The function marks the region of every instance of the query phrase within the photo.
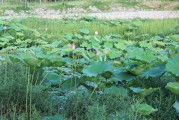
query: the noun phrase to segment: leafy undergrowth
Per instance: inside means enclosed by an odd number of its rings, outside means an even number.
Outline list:
[[[1,72],[2,89],[0,91],[5,96],[1,98],[2,113],[2,117],[8,118],[25,116],[25,118],[32,119],[65,119],[90,120],[92,119],[97,120],[101,119],[106,120],[110,119],[114,120],[119,119],[133,120],[142,119],[173,120],[177,119],[179,110],[178,102],[179,88],[179,84],[178,80],[179,74],[179,40],[178,25],[174,26],[167,31],[159,32],[154,34],[139,32],[144,22],[138,19],[134,20],[102,21],[102,24],[107,24],[107,26],[114,26],[118,27],[123,26],[123,32],[115,33],[101,34],[98,30],[92,34],[90,29],[84,26],[74,31],[70,31],[57,37],[52,34],[48,34],[48,27],[45,34],[41,34],[36,30],[31,29],[21,24],[17,21],[0,21],[0,52],[1,56],[0,58],[2,67]],[[96,19],[92,17],[85,17],[73,22],[88,24],[93,23]],[[64,21],[66,25],[74,23],[68,19]],[[18,97],[19,93],[22,98]],[[21,89],[16,89],[17,86]]]

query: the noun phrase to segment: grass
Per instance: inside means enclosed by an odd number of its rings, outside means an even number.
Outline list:
[[[173,9],[175,10],[179,10],[179,6],[177,6]]]
[[[0,14],[3,14],[4,11],[8,10],[12,10],[17,13],[19,13],[21,11],[26,11],[30,10],[30,7],[26,7],[22,5],[17,4],[11,5],[6,4],[8,5],[2,5],[1,3],[0,8]],[[1,13],[1,12],[2,12],[3,13]]]
[[[117,3],[121,4],[123,7],[133,7],[137,5],[139,5],[140,2],[134,1],[127,1],[121,0],[117,0]]]
[[[92,97],[91,94],[87,89],[80,90],[76,90],[70,93],[68,93],[61,97],[60,99],[51,101],[47,95],[41,90],[40,86],[35,86],[33,83],[32,75],[35,76],[30,71],[30,69],[17,63],[16,64],[8,63],[4,63],[0,65],[0,95],[1,107],[0,111],[1,115],[0,116],[1,120],[14,119],[22,120],[29,119],[29,120],[54,119],[64,120],[64,118],[71,120],[116,120],[120,119],[131,120],[146,120],[146,119],[150,120],[154,119],[161,120],[175,120],[175,110],[171,107],[174,102],[174,95],[170,93],[168,97],[160,91],[146,98],[140,98],[136,96],[126,97],[110,95],[101,94],[96,91]],[[134,104],[139,104],[143,102],[147,102],[154,107],[159,109],[159,112],[152,114],[152,116],[143,117],[135,111],[133,111],[131,106]],[[156,81],[157,84],[160,83],[160,81]]]
[[[109,10],[110,9],[109,4],[110,6],[110,2],[102,1],[93,1],[93,0],[83,5],[82,8],[87,9],[91,6],[94,6],[100,10]]]
[[[31,73],[30,69],[18,63],[1,63],[0,66],[0,93],[1,94],[0,99],[0,108],[1,106],[0,113],[0,118],[3,119],[15,119],[20,118],[23,120],[28,118],[31,119],[35,119],[40,120],[36,117],[40,118],[39,117],[41,113],[42,115],[43,111],[50,111],[50,106],[49,108],[50,102],[49,95],[41,89],[42,87],[38,84],[33,84],[39,82],[38,79],[38,74],[35,75],[35,72]]]
[[[65,3],[59,3],[52,5],[48,6],[49,9],[60,10],[71,8],[76,7],[74,5],[70,5]]]
[[[100,35],[104,35],[105,36],[109,34],[110,33],[120,34],[123,35],[125,30],[127,29],[127,25],[125,24],[123,24],[113,25],[113,22],[109,21],[101,20],[96,20],[93,22],[89,22],[81,20],[74,21],[68,20],[54,20],[44,19],[32,18],[28,18],[23,20],[22,21],[23,24],[28,26],[39,31],[43,34],[49,33],[47,34],[52,34],[57,38],[67,33],[75,33],[79,32],[80,29],[85,27],[86,28],[90,30],[90,34],[94,34],[96,30],[97,31],[98,31]],[[179,19],[167,19],[163,20],[144,20],[144,22],[140,28],[141,29],[136,30],[136,35],[145,34],[150,34],[155,35],[162,32],[164,33],[168,32],[168,33],[173,31],[173,28],[179,24]]]

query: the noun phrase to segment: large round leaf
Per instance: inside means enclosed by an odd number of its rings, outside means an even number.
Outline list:
[[[37,66],[38,64],[39,62],[40,64],[40,60],[38,59],[34,56],[30,54],[21,54],[21,57],[24,62],[29,66]]]
[[[179,95],[179,82],[171,82],[167,83],[167,84],[165,88],[169,90],[173,93],[177,95]]]
[[[135,79],[137,77],[128,72],[123,72],[119,71],[117,72],[113,72],[112,79],[113,80],[117,82],[120,81],[131,81]]]
[[[155,57],[152,52],[153,51],[145,51],[141,48],[132,48],[128,50],[127,57],[130,58],[135,59],[149,63],[155,59]]]
[[[150,65],[150,64],[147,65],[143,64],[141,65],[140,65],[136,67],[128,67],[127,70],[128,71],[132,74],[135,75],[139,75],[147,69]]]
[[[45,84],[43,85],[50,86],[55,85],[59,85],[61,82],[61,76],[58,74],[52,71],[44,71],[43,75],[44,79],[45,79],[43,83]]]
[[[101,62],[97,61],[99,62],[94,62],[87,66],[83,68],[82,72],[86,75],[91,77],[94,76],[95,77],[100,74],[104,72],[105,72],[105,71],[111,64],[111,62]]]
[[[153,78],[157,78],[161,76],[161,74],[162,76],[165,71],[165,64],[161,63],[160,63],[154,66],[152,66],[141,74],[140,77],[145,78],[146,78],[146,79],[150,77]]]
[[[76,77],[72,78],[70,78],[65,81],[64,82],[61,87],[63,91],[64,90],[72,90],[78,87],[80,83],[81,79],[80,79]]]
[[[81,34],[89,34],[89,30],[86,28],[82,28],[84,29],[80,29]]]
[[[175,56],[168,60],[168,63],[166,65],[166,71],[173,74],[173,75],[178,76],[179,76],[179,55],[178,55],[176,56]]]
[[[17,55],[11,54],[10,53],[9,58],[12,62],[19,62],[20,61],[20,57]]]

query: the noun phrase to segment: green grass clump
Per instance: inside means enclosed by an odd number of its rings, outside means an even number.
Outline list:
[[[133,7],[139,4],[140,2],[135,1],[121,0],[117,0],[116,2],[120,4],[124,7]]]
[[[91,6],[93,6],[101,10],[109,10],[109,6],[110,2],[102,1],[91,1],[91,2],[84,4],[82,7],[86,9],[90,7]]]
[[[131,110],[131,105],[136,102],[127,97],[120,97],[122,96],[117,97],[112,95],[97,95],[93,97],[90,97],[90,94],[86,94],[85,92],[77,91],[76,93],[70,94],[66,101],[62,101],[64,102],[64,114],[67,119],[86,120],[109,120],[109,119],[114,120],[117,118],[118,119],[126,119],[126,120],[134,118],[140,118],[140,116],[139,114],[135,114],[135,112]]]
[[[57,4],[49,6],[48,7],[48,8],[56,10],[61,10],[71,8],[75,7],[73,6],[75,5],[71,5],[64,3],[59,3],[61,4]]]
[[[179,10],[179,6],[177,6],[173,9],[175,10]]]
[[[38,77],[35,77],[35,74],[31,74],[31,72],[29,68],[17,63],[1,63],[0,68],[0,95],[1,93],[0,100],[1,106],[0,112],[1,116],[6,118],[9,119],[16,119],[19,117],[23,117],[24,119],[31,118],[32,118],[50,110],[49,107],[49,101],[50,103],[49,95],[44,91],[42,86],[34,83],[38,83]]]

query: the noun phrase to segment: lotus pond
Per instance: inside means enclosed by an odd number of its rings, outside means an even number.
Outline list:
[[[7,89],[12,89],[15,83],[16,88],[23,83],[21,91],[24,98],[24,102],[18,102],[21,98],[7,97],[11,99],[0,98],[2,108],[0,110],[2,119],[20,119],[55,120],[65,119],[74,120],[128,120],[155,120],[176,120],[179,112],[179,23],[179,19],[159,20],[141,20],[137,19],[131,20],[119,20],[113,21],[101,20],[91,17],[85,17],[80,19],[47,20],[30,18],[22,20],[0,20],[0,45],[1,77],[2,86],[5,86],[4,89],[0,89],[0,94],[6,87],[5,80],[13,85]],[[6,96],[14,92],[12,95],[17,96],[20,92],[13,91],[4,95]],[[23,76],[22,81],[15,75]],[[14,82],[16,76],[18,81]]]

